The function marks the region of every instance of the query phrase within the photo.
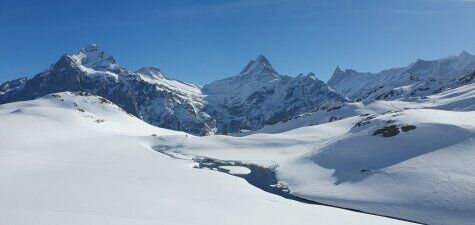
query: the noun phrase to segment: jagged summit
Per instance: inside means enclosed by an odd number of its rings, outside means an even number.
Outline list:
[[[305,74],[304,73],[300,73],[295,77],[311,77],[316,78],[316,77],[315,73],[311,72],[309,72]]]
[[[164,76],[161,71],[161,70],[155,67],[144,67],[134,72],[136,73],[147,76],[148,77],[157,79],[158,78],[164,78]]]
[[[273,68],[271,64],[268,59],[264,56],[263,55],[259,55],[255,60],[251,60],[244,68],[240,73],[241,75],[252,74],[269,74],[275,76],[279,75],[278,74]]]

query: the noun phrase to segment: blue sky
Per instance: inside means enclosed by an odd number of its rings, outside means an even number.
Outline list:
[[[178,0],[158,1],[43,1],[0,0],[0,82],[23,76],[32,76],[57,61],[62,54],[77,52],[80,48],[90,43],[95,43],[114,56],[120,64],[131,70],[135,70],[143,66],[157,66],[170,77],[194,83],[203,84],[238,73],[247,62],[260,54],[266,55],[279,73],[295,76],[299,73],[315,72],[320,79],[327,81],[336,66],[374,72],[391,67],[403,66],[419,58],[432,59],[458,54],[464,49],[475,55],[475,0],[330,0],[326,1],[310,0],[247,0],[225,1],[212,0],[190,1]]]

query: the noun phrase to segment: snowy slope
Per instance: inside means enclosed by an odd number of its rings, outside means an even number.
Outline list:
[[[288,180],[288,185],[293,188],[295,194],[323,202],[357,208],[374,212],[394,215],[432,224],[471,224],[474,219],[475,206],[473,192],[475,188],[475,172],[473,174],[475,142],[474,112],[456,112],[420,109],[421,110],[408,110],[401,113],[392,113],[376,117],[369,125],[353,128],[337,138],[324,143],[315,151],[296,159],[297,163],[282,172],[279,179]],[[379,135],[373,135],[377,130],[391,125],[403,127],[408,126],[417,126],[415,130],[400,133],[393,137],[383,137]],[[314,171],[305,175],[295,172],[303,169]]]
[[[339,109],[321,111],[279,124],[266,127],[250,135],[242,137],[219,136],[201,137],[193,137],[186,140],[169,139],[165,138],[154,144],[167,147],[172,151],[227,160],[240,160],[265,166],[272,165],[278,167],[277,176],[281,183],[288,186],[292,194],[315,201],[340,206],[432,224],[472,224],[475,219],[475,110],[475,83],[430,96],[424,100],[410,102],[404,101],[378,101],[350,103]],[[325,121],[331,114],[340,115],[345,118],[331,122]]]
[[[264,192],[248,184],[242,179],[215,171],[193,169],[191,161],[173,159],[152,150],[153,143],[163,139],[183,140],[197,138],[180,132],[154,127],[127,113],[105,99],[80,93],[63,92],[43,97],[36,100],[0,105],[0,184],[0,224],[18,225],[23,224],[122,224],[327,224],[408,224],[400,221],[323,206],[304,204]]]
[[[382,71],[378,73],[362,73],[351,69],[343,70],[339,67],[336,68],[334,73],[328,83],[335,91],[353,100],[378,99],[394,99],[412,97],[422,97],[443,91],[448,88],[458,87],[467,83],[473,82],[473,73],[475,70],[475,57],[465,51],[456,56],[429,61],[420,59],[406,67],[396,68]]]

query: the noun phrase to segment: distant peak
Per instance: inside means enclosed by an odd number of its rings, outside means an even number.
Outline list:
[[[99,49],[99,48],[96,44],[92,43],[94,44],[90,44],[81,49],[81,52],[85,53],[90,52],[98,51]]]
[[[338,64],[337,67],[335,69],[334,73],[337,73],[344,72],[344,71]]]
[[[338,65],[335,69],[332,76],[327,83],[327,84],[331,86],[336,84],[342,80],[347,76],[346,72]],[[347,69],[346,71],[348,71]]]
[[[309,80],[307,79],[315,80],[317,79],[315,74],[312,72],[310,72],[305,75],[302,73],[300,73],[295,77],[301,80]]]
[[[274,76],[277,76],[277,72],[273,69],[271,64],[268,59],[264,56],[263,55],[259,55],[255,60],[251,60],[244,68],[241,72],[240,74],[257,74],[255,75],[262,74],[270,74]]]
[[[268,59],[264,56],[263,55],[259,55],[254,61],[258,63],[269,65],[270,65],[270,63]]]
[[[466,51],[462,51],[459,55],[461,57],[473,56],[471,54]]]
[[[147,77],[154,78],[164,78],[163,74],[162,74],[161,70],[155,67],[144,67],[134,72],[136,73],[147,76]]]
[[[139,72],[141,70],[155,72],[161,73],[161,70],[158,68],[151,66],[147,67],[144,67],[140,69],[139,68]]]

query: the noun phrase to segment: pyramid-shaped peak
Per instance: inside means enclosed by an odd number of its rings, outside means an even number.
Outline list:
[[[463,51],[458,55],[462,57],[473,56],[471,54],[466,51]]]
[[[241,72],[240,74],[268,74],[277,75],[277,73],[272,67],[272,66],[269,61],[265,56],[261,55],[259,55],[255,60],[251,60],[244,68]]]
[[[335,69],[332,76],[327,83],[327,84],[331,86],[336,84],[342,80],[347,76],[347,72],[351,70],[344,70],[338,65]]]
[[[270,63],[268,59],[263,55],[259,55],[254,61],[257,63],[263,64],[270,65]]]

